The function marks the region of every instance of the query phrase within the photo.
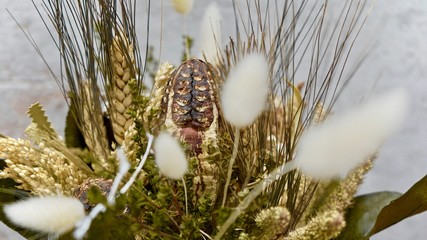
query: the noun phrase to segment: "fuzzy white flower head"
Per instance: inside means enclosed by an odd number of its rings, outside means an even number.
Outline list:
[[[259,114],[263,111],[266,106],[267,99],[269,88],[268,78],[269,74],[269,70],[267,60],[261,55],[257,53],[251,53],[239,61],[233,70],[231,70],[227,79],[224,84],[221,95],[221,103],[225,119],[237,128],[242,128],[249,125],[255,121]]]
[[[220,45],[222,41],[221,38],[221,15],[220,11],[216,2],[210,3],[205,12],[201,26],[200,49],[203,55],[205,56],[207,61],[213,64],[218,63],[218,54],[221,50],[220,49]]]
[[[175,10],[177,12],[184,15],[188,14],[192,9],[193,7],[194,0],[172,0],[172,3]]]
[[[60,235],[74,228],[75,224],[85,216],[84,206],[78,199],[70,197],[60,196],[52,196],[48,197],[39,197],[29,198],[25,200],[10,204],[4,206],[4,211],[7,217],[15,224],[24,228],[30,229],[46,233]]]
[[[406,94],[402,89],[397,89],[370,101],[356,108],[349,111],[345,114],[332,116],[323,123],[319,125],[308,128],[301,137],[297,147],[295,164],[301,171],[310,176],[317,179],[325,179],[345,176],[359,164],[377,151],[380,146],[399,126],[403,121],[406,111],[408,103]]]
[[[178,142],[170,134],[166,133],[161,133],[156,139],[154,144],[155,156],[155,160],[161,174],[162,174],[169,178],[176,180],[181,179],[187,171],[188,167],[188,163],[184,153]]]

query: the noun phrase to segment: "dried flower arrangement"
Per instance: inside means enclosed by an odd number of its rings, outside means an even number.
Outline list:
[[[342,76],[353,45],[365,21],[367,3],[363,0],[348,1],[331,32],[325,30],[324,22],[328,11],[327,0],[308,9],[306,1],[256,1],[244,4],[234,1],[237,33],[225,47],[221,46],[220,11],[214,2],[208,7],[203,22],[202,60],[191,56],[192,39],[186,36],[182,65],[174,66],[166,62],[159,64],[147,48],[143,60],[135,30],[135,1],[92,0],[88,1],[62,1],[46,0],[43,5],[59,37],[53,37],[61,55],[61,76],[55,76],[69,106],[64,139],[53,129],[41,105],[37,103],[29,108],[28,114],[32,121],[26,132],[28,140],[0,136],[1,168],[0,172],[3,209],[5,214],[2,219],[26,236],[65,239],[358,239],[364,239],[405,218],[426,210],[427,197],[420,189],[426,188],[427,180],[423,179],[405,194],[384,192],[354,197],[366,173],[371,169],[377,150],[403,120],[407,103],[405,92],[401,90],[392,91],[343,114],[330,113],[334,103],[352,74],[347,78]],[[180,14],[190,14],[194,1],[174,0],[173,5]],[[299,62],[309,58],[312,66],[309,71],[299,68]],[[302,85],[296,77],[301,72],[307,73]],[[151,91],[146,85],[150,75],[154,77]],[[311,12],[307,18],[301,17],[305,11]]]

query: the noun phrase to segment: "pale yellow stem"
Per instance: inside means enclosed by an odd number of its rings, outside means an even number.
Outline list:
[[[224,207],[226,201],[228,189],[231,180],[232,170],[233,166],[237,156],[238,147],[240,139],[240,129],[236,129],[235,134],[235,136],[233,150],[231,158],[229,162],[227,174],[227,177],[224,189],[222,204],[222,207]]]

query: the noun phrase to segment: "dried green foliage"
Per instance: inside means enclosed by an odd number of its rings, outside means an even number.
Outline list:
[[[76,148],[83,149],[87,147],[82,133],[76,120],[76,113],[77,115],[76,109],[75,102],[72,101],[70,106],[69,107],[66,118],[66,122],[64,132],[65,143],[68,148]]]
[[[192,37],[188,35],[184,35],[183,37],[184,49],[182,55],[181,61],[183,62],[189,60],[191,57],[191,49],[193,45],[193,39]]]
[[[30,106],[28,113],[29,113],[29,117],[33,119],[32,124],[26,129],[26,133],[28,137],[36,143],[41,145],[41,148],[45,147],[45,146],[59,152],[66,157],[68,161],[69,161],[90,176],[92,174],[92,170],[76,155],[72,151],[66,147],[64,142],[60,139],[56,132],[52,127],[40,104],[37,103]]]
[[[45,132],[50,139],[57,139],[58,135],[52,127],[50,122],[45,114],[45,112],[42,107],[40,103],[35,103],[29,107],[28,114],[31,119],[32,119],[32,123],[36,125],[39,130]]]

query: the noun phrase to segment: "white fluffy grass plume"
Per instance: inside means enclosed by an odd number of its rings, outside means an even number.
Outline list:
[[[84,206],[80,201],[74,198],[62,196],[51,196],[49,197],[39,197],[29,198],[25,200],[10,204],[4,206],[4,211],[7,217],[15,224],[24,228],[51,234],[61,235],[74,228],[75,224],[85,216]]]
[[[221,15],[220,11],[216,2],[212,2],[206,9],[201,26],[200,47],[201,52],[205,56],[207,61],[213,64],[218,61],[218,54],[221,50],[220,49],[220,45],[222,41],[221,36]]]
[[[194,0],[172,0],[172,4],[176,12],[177,12],[184,15],[188,14],[192,9],[193,7]]]
[[[268,82],[269,71],[267,61],[263,56],[257,53],[251,53],[240,60],[235,67],[235,68],[230,71],[229,75],[224,84],[221,95],[221,103],[225,119],[237,128],[241,128],[253,123],[258,116],[266,106],[269,87]]]
[[[161,174],[162,174],[169,178],[176,180],[181,179],[187,171],[188,167],[188,163],[186,159],[185,155],[179,144],[170,134],[166,133],[162,133],[156,138],[154,147],[155,153],[155,160]]]
[[[297,148],[295,164],[304,173],[314,178],[320,179],[324,179],[336,177],[343,177],[360,163],[376,152],[380,146],[399,126],[403,121],[405,115],[408,102],[405,92],[401,88],[390,92],[368,102],[341,115],[336,115],[329,118],[322,124],[308,128],[301,137]]]

